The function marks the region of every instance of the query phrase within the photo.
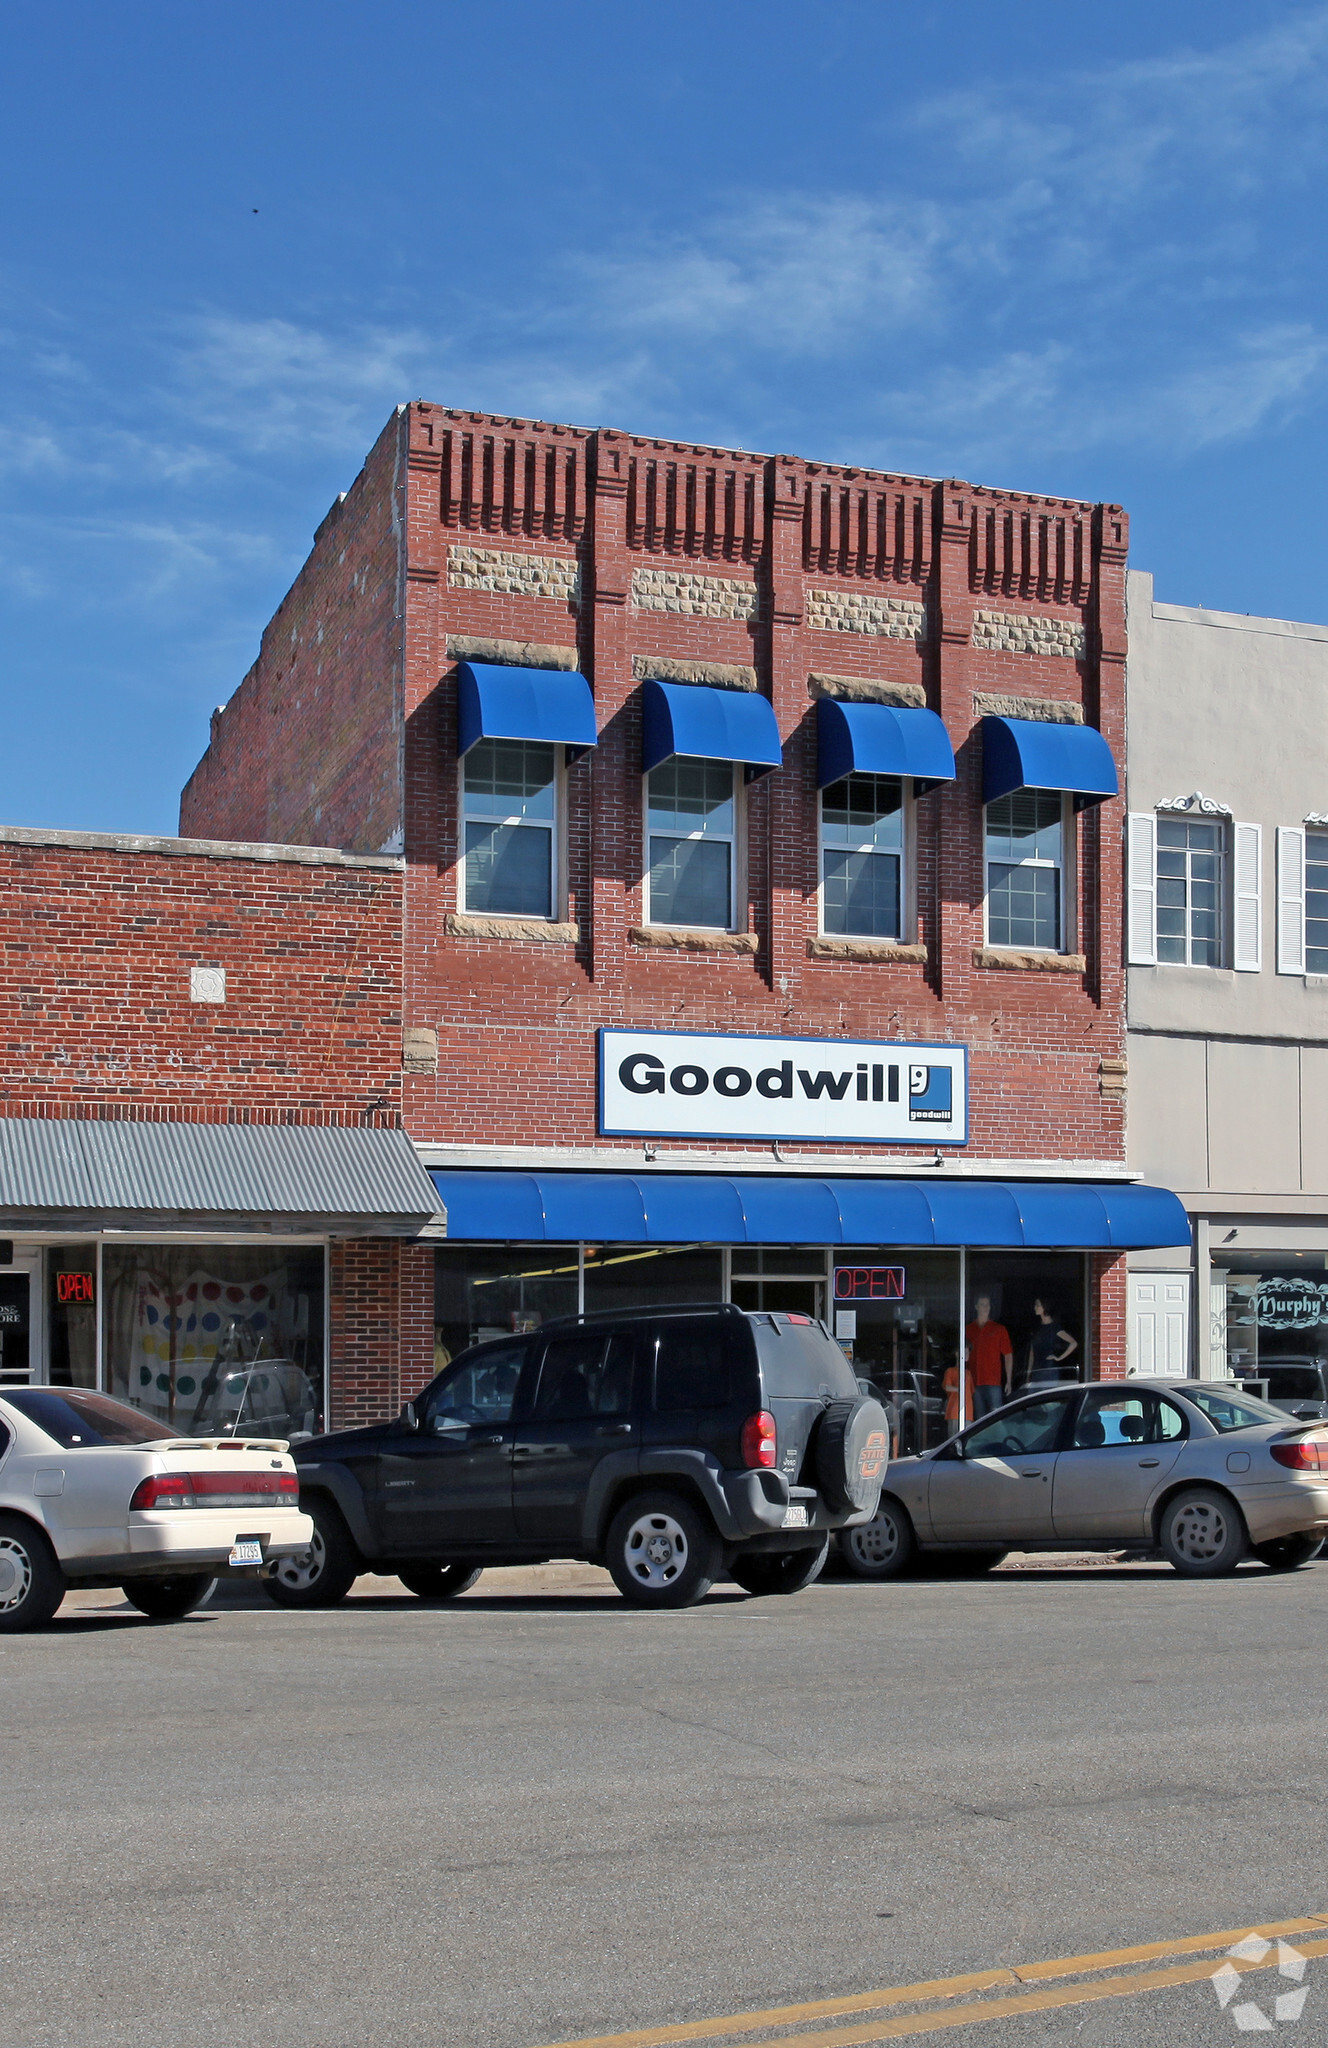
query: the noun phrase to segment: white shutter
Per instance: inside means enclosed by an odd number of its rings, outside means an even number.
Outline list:
[[[1152,813],[1128,815],[1128,961],[1132,964],[1156,964],[1156,816]]]
[[[1277,932],[1277,973],[1299,975],[1305,974],[1305,868],[1306,836],[1303,827],[1277,829],[1277,881],[1278,903]]]
[[[1233,967],[1239,971],[1259,971],[1261,966],[1261,825],[1235,822],[1233,828]]]

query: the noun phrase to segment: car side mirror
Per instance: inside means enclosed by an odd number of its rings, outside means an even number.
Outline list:
[[[411,1433],[417,1432],[420,1427],[420,1421],[413,1402],[404,1402],[400,1412],[399,1421],[402,1428]]]

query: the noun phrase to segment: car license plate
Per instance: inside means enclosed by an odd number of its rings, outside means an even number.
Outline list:
[[[229,1563],[232,1567],[247,1565],[261,1565],[263,1561],[261,1540],[257,1538],[237,1538],[230,1553]]]
[[[782,1527],[787,1528],[806,1528],[808,1524],[808,1511],[805,1504],[796,1503],[788,1505],[784,1513]]]

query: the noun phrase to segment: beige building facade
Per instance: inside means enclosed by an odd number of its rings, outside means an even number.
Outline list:
[[[1132,1167],[1178,1190],[1194,1223],[1193,1256],[1143,1251],[1130,1257],[1128,1352],[1131,1371],[1263,1374],[1328,1360],[1328,627],[1159,603],[1146,572],[1128,576],[1127,766],[1128,1148]]]

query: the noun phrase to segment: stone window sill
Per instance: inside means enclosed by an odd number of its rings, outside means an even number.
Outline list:
[[[574,923],[452,912],[444,919],[444,929],[448,936],[548,943],[576,943],[580,937],[579,926]]]
[[[1086,956],[1080,954],[1059,954],[988,947],[973,949],[973,963],[976,968],[1058,973],[1083,975],[1087,970]]]
[[[759,949],[756,934],[725,932],[716,930],[666,927],[632,927],[627,934],[631,944],[642,947],[699,952],[707,951],[740,954],[753,954]]]
[[[873,939],[820,935],[809,940],[807,949],[809,958],[841,959],[882,963],[926,964],[929,955],[925,945]]]

